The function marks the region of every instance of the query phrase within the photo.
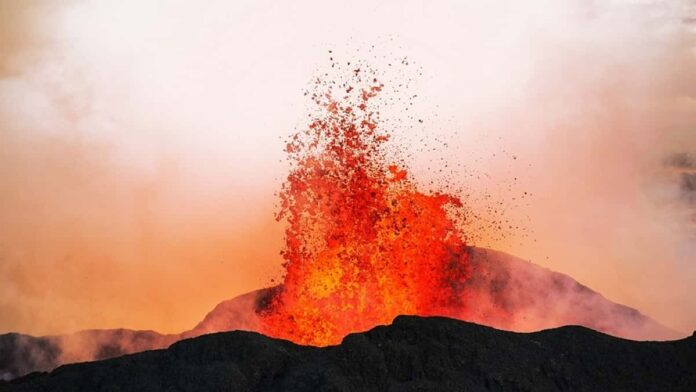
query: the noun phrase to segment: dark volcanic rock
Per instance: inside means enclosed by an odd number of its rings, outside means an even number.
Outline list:
[[[400,316],[390,325],[375,328],[367,332],[347,336],[340,346],[321,348],[299,346],[287,341],[272,339],[256,333],[239,331],[206,335],[176,343],[166,350],[151,351],[98,362],[62,366],[50,373],[34,374],[0,385],[0,391],[343,391],[598,391],[615,390],[638,391],[696,391],[696,337],[664,342],[637,342],[608,336],[583,327],[572,326],[532,333],[514,333],[450,319]]]
[[[616,336],[639,340],[667,340],[685,336],[667,328],[636,310],[613,302],[564,274],[552,271],[510,255],[489,249],[469,247],[469,259],[474,272],[466,287],[477,301],[470,306],[471,312],[467,320],[501,329],[521,331],[533,331],[567,325],[581,325]],[[83,331],[73,334],[38,338],[16,334],[0,335],[0,380],[9,379],[35,371],[50,370],[62,364],[110,358],[125,354],[166,347],[177,340],[214,332],[237,330],[259,330],[257,310],[263,308],[277,287],[254,291],[220,303],[194,328],[177,335],[161,335],[151,331],[133,331],[124,329]]]

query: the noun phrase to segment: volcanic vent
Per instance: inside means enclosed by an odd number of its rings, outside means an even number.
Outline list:
[[[514,331],[531,331],[571,324],[581,325],[617,336],[634,339],[671,339],[682,336],[634,310],[610,301],[571,278],[499,252],[470,246],[466,241],[477,233],[464,233],[461,228],[469,211],[463,201],[448,192],[425,192],[410,178],[405,164],[390,152],[390,134],[384,126],[374,102],[386,87],[367,70],[351,69],[349,81],[340,83],[317,80],[315,93],[310,96],[317,108],[306,127],[291,137],[286,148],[292,168],[281,191],[278,219],[287,221],[283,254],[285,274],[281,284],[219,303],[194,329],[175,335],[160,335],[154,332],[118,330],[86,331],[72,335],[35,338],[13,334],[0,335],[0,378],[11,378],[37,370],[48,370],[64,363],[93,360],[164,347],[177,340],[214,332],[239,329],[255,331],[297,343],[321,346],[337,344],[350,333],[368,330],[376,325],[389,324],[397,315],[444,316]]]
[[[336,344],[349,333],[388,323],[398,314],[441,315],[459,318],[465,317],[468,301],[462,286],[470,274],[464,240],[454,223],[463,205],[458,198],[449,194],[420,192],[408,178],[407,171],[388,160],[383,148],[390,135],[379,127],[379,113],[371,108],[371,101],[384,87],[377,78],[363,76],[363,71],[357,68],[351,81],[337,87],[340,92],[315,93],[311,98],[320,109],[307,128],[292,137],[286,149],[293,167],[281,192],[281,208],[278,219],[287,218],[286,243],[283,253],[286,271],[282,288],[274,296],[261,314],[261,331],[272,336],[284,338],[303,344],[321,345]]]

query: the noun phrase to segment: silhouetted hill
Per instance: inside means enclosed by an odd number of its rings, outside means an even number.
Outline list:
[[[581,325],[616,336],[639,340],[667,340],[685,336],[665,327],[634,309],[613,302],[566,275],[549,270],[505,253],[487,249],[470,247],[468,253],[473,272],[466,289],[476,294],[477,302],[471,305],[472,312],[468,321],[508,330],[531,331],[567,325]],[[39,338],[16,334],[0,335],[0,380],[9,379],[35,371],[46,371],[63,364],[109,358],[125,354],[166,347],[177,340],[215,332],[238,330],[259,331],[257,310],[263,308],[274,291],[282,289],[282,286],[254,291],[220,303],[193,329],[174,335],[161,335],[153,331],[111,330],[90,330],[72,334]]]
[[[390,325],[347,336],[340,345],[322,348],[295,345],[291,342],[269,338],[256,333],[239,331],[206,335],[178,342],[165,350],[150,351],[98,362],[62,366],[50,373],[33,374],[0,386],[1,391],[275,391],[554,391],[562,390],[585,391],[696,391],[696,336],[677,341],[659,342],[637,342],[608,336],[583,327],[571,326],[531,333],[513,333],[447,318],[422,318],[414,316],[400,316]]]

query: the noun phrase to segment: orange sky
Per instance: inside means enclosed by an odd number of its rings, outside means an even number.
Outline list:
[[[396,82],[404,74],[390,73],[388,63],[406,56],[413,62],[415,112],[425,123],[395,132],[414,153],[410,163],[421,182],[439,177],[426,169],[443,157],[453,168],[459,163],[481,178],[468,177],[464,171],[454,177],[475,194],[474,207],[483,208],[486,193],[505,202],[508,216],[534,234],[486,243],[570,275],[615,300],[634,307],[683,332],[696,328],[696,245],[678,189],[660,163],[670,152],[696,152],[696,65],[692,8],[687,1],[590,1],[572,0],[497,1],[493,6],[479,2],[415,1],[364,3],[213,1],[201,7],[177,0],[168,3],[5,0],[0,7],[0,330],[44,334],[88,328],[125,327],[174,332],[191,327],[219,301],[265,285],[279,275],[283,227],[273,220],[275,196],[285,174],[282,139],[303,122],[308,105],[302,93],[312,77],[328,66],[328,49],[341,59],[368,59]],[[432,152],[419,152],[419,137],[448,139],[448,148]],[[524,190],[534,195],[523,201],[511,199]],[[387,109],[382,117],[401,115]]]

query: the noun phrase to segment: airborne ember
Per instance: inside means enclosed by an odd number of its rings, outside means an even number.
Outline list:
[[[379,112],[370,108],[373,100],[385,86],[375,77],[364,78],[361,69],[354,69],[352,78],[340,87],[340,94],[325,91],[313,94],[311,99],[319,108],[308,127],[292,136],[286,148],[292,167],[280,195],[281,203],[278,219],[287,219],[286,240],[283,256],[286,273],[282,287],[261,312],[261,332],[303,344],[322,345],[336,344],[347,334],[390,322],[398,314],[435,315],[463,318],[467,312],[464,284],[471,273],[467,257],[465,240],[455,222],[463,217],[462,203],[458,197],[442,193],[423,193],[409,180],[407,170],[390,161],[384,147],[390,136],[389,131],[379,128]]]

